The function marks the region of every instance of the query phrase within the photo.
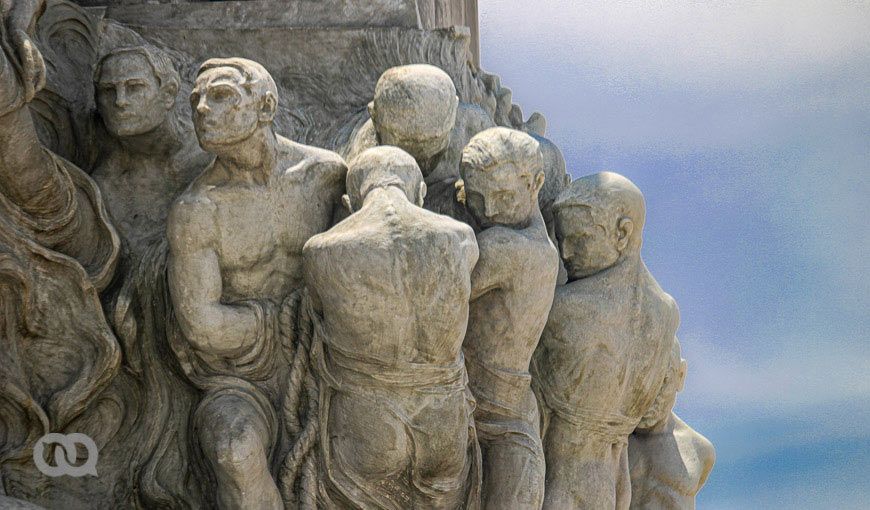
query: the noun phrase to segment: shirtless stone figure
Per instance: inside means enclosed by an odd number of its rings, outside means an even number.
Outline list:
[[[207,60],[200,68],[191,99],[196,133],[202,147],[218,157],[191,185],[172,207],[168,224],[170,251],[169,285],[178,322],[186,342],[173,345],[187,374],[205,392],[193,419],[200,446],[216,480],[217,504],[219,508],[284,508],[269,466],[274,469],[274,448],[280,429],[275,407],[279,401],[278,381],[285,366],[276,337],[276,316],[283,299],[302,284],[302,246],[311,236],[330,227],[334,208],[342,195],[346,167],[338,154],[294,143],[272,132],[272,124],[277,103],[276,83],[261,65],[243,58]]]
[[[695,508],[695,497],[703,486],[713,467],[715,460],[715,451],[711,442],[680,419],[673,411],[677,393],[683,389],[686,373],[686,361],[681,358],[680,344],[675,338],[668,372],[662,389],[654,404],[630,438],[628,448],[631,484],[631,510],[687,510]]]
[[[467,207],[483,230],[477,236],[480,258],[473,271],[469,323],[463,347],[469,374],[469,385],[477,401],[475,417],[483,460],[482,506],[493,509],[540,509],[543,502],[545,465],[540,436],[538,407],[530,385],[529,365],[552,305],[559,265],[559,256],[549,237],[538,203],[538,194],[544,182],[543,161],[538,142],[526,133],[500,127],[484,131],[473,137],[463,152],[461,170]]]
[[[479,500],[479,460],[461,345],[466,330],[472,270],[479,256],[471,227],[420,208],[427,188],[414,158],[395,147],[377,147],[364,152],[349,163],[346,203],[354,213],[324,234],[311,237],[304,249],[305,280],[323,322],[313,352],[319,361],[321,433],[320,437],[321,505],[325,508],[477,508]]]
[[[652,406],[663,385],[680,316],[675,301],[659,287],[640,257],[645,210],[642,193],[627,179],[614,173],[600,173],[575,180],[560,196],[554,205],[556,234],[570,281],[557,289],[554,302],[533,363],[533,374],[543,416],[543,440],[547,464],[545,509],[602,508],[628,509],[630,497],[627,440]]]
[[[455,185],[458,180],[462,149],[475,134],[495,125],[483,109],[476,105],[459,102],[455,86],[449,75],[439,68],[429,65],[406,65],[386,70],[376,84],[374,98],[369,105],[370,119],[355,131],[342,153],[348,161],[366,149],[380,145],[391,145],[401,148],[415,158],[421,170],[428,188],[425,208],[467,222],[471,219],[464,208],[457,202]]]
[[[144,45],[117,48],[104,55],[98,63],[94,75],[98,111],[110,138],[101,148],[100,158],[91,174],[103,192],[107,207],[119,232],[134,252],[140,251],[142,242],[155,237],[163,237],[167,214],[171,204],[187,186],[209,163],[212,157],[201,150],[189,123],[180,119],[175,107],[181,80],[170,59],[155,47]]]

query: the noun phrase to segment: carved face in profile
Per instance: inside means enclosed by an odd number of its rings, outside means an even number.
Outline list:
[[[494,168],[486,170],[470,169],[465,173],[464,179],[466,202],[467,207],[478,223],[483,229],[498,225],[520,227],[527,223],[537,205],[537,193],[543,183],[543,172],[539,172],[534,176],[526,169],[513,162],[504,162]]]
[[[105,125],[111,134],[117,137],[134,136],[152,131],[162,124],[174,105],[176,90],[172,87],[162,87],[154,73],[152,66],[144,55],[128,52],[110,56],[103,62],[95,85],[97,107]]]
[[[196,134],[202,147],[207,150],[220,152],[220,148],[240,142],[250,137],[260,125],[260,99],[244,86],[245,78],[239,70],[232,67],[226,66],[209,69],[200,74],[190,97]]]
[[[563,260],[570,280],[574,280],[592,275],[614,265],[620,257],[618,226],[614,220],[611,225],[605,212],[596,207],[577,205],[558,209],[555,215],[555,232]]]

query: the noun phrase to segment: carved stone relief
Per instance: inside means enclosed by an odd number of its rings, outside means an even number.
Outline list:
[[[625,178],[608,172],[570,181],[560,150],[545,137],[546,122],[539,113],[526,119],[498,78],[478,70],[469,28],[449,26],[458,21],[476,28],[476,2],[410,0],[171,3],[0,0],[0,379],[0,508],[691,508],[715,461],[712,445],[672,412],[686,370],[675,335],[679,320],[676,305],[647,272],[640,255],[645,206],[641,192]],[[83,434],[95,445],[97,476],[56,476],[40,467],[51,462],[73,465],[86,452],[44,443],[50,434]]]

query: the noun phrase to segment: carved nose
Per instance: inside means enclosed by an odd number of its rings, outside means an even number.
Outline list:
[[[115,99],[115,106],[120,108],[125,107],[129,105],[129,101],[125,93],[122,89],[117,89]]]
[[[201,97],[196,106],[196,111],[201,114],[205,113],[209,111],[209,109],[206,102],[204,97]]]

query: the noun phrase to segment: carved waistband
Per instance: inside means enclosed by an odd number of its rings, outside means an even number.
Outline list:
[[[588,408],[581,406],[571,405],[553,396],[551,392],[544,390],[538,392],[551,412],[564,421],[570,424],[584,434],[592,435],[610,444],[626,444],[629,436],[637,426],[639,419],[631,418],[618,413],[611,413],[603,410]]]
[[[469,385],[480,407],[501,415],[514,416],[522,410],[531,392],[531,375],[526,371],[511,370],[493,366],[480,360],[480,357],[469,352],[465,359],[469,375]]]
[[[467,375],[463,356],[461,352],[456,361],[448,365],[438,365],[423,363],[409,363],[389,364],[348,354],[332,346],[327,346],[318,340],[313,351],[322,380],[335,389],[364,388],[412,391],[436,394],[450,394],[467,391]]]

